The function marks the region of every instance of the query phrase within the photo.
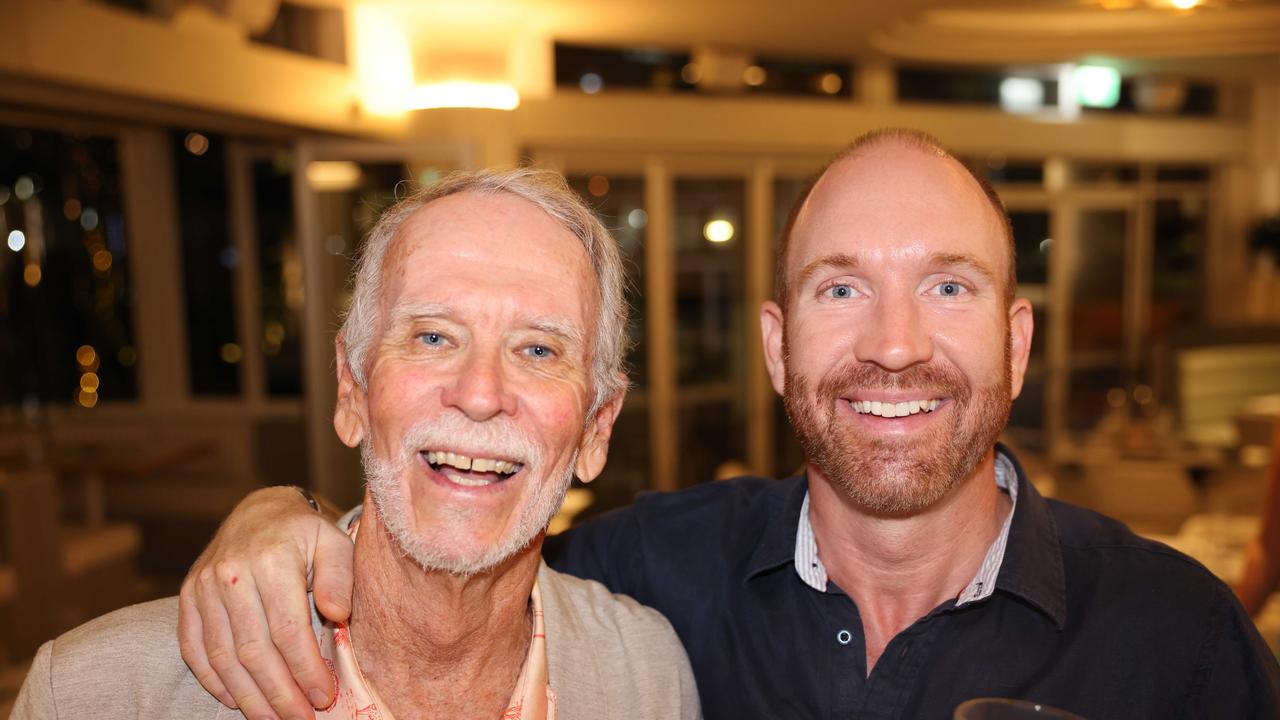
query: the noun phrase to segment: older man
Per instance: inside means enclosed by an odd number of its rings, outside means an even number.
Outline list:
[[[1033,330],[1031,304],[1015,297],[1012,233],[995,194],[932,139],[908,130],[865,135],[826,169],[793,214],[779,254],[775,301],[764,304],[761,318],[767,366],[808,457],[804,475],[784,481],[747,478],[641,498],[635,505],[570,531],[549,554],[557,566],[629,594],[667,614],[688,649],[708,718],[949,718],[960,703],[983,696],[1021,698],[1093,718],[1280,717],[1280,668],[1225,585],[1197,563],[1094,512],[1043,499],[997,440],[1023,382]],[[292,521],[268,526],[241,514],[220,532],[241,536],[237,550],[215,555],[235,567],[276,567],[263,591],[270,623],[278,624],[280,598],[301,597],[305,586],[303,562],[282,553],[253,557],[248,544],[292,534],[333,533],[292,498],[263,494],[256,501]],[[316,583],[328,593],[350,559],[336,554],[317,559]],[[245,663],[260,684],[288,685],[277,666]],[[265,623],[242,622],[238,638],[269,646]],[[273,634],[286,656],[302,658],[301,642]],[[204,614],[204,623],[227,624],[219,606]],[[257,609],[258,601],[223,587],[221,592]]]
[[[697,698],[686,655],[663,616],[594,583],[561,575],[542,564],[543,535],[573,476],[590,482],[604,466],[610,432],[624,395],[625,310],[619,253],[608,234],[555,173],[519,170],[457,175],[387,211],[369,236],[357,270],[351,310],[337,339],[338,400],[334,423],[342,442],[361,449],[367,479],[366,512],[345,528],[354,541],[354,593],[350,620],[316,628],[331,691],[317,715],[335,718],[411,717],[532,719],[625,717],[696,718]],[[173,632],[178,603],[173,598],[116,612],[42,646],[17,702],[15,718],[218,717],[231,712],[203,691],[183,664]],[[205,579],[234,586],[249,579],[223,563]],[[251,662],[253,649],[241,646],[241,659]]]

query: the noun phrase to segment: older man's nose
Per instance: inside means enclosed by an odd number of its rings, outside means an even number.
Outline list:
[[[503,367],[498,353],[489,353],[477,351],[464,362],[453,382],[445,387],[442,399],[445,405],[456,408],[474,421],[483,421],[503,413],[512,414],[515,409],[515,399],[509,390],[507,381],[503,374]]]
[[[857,329],[858,336],[853,349],[858,361],[873,363],[889,371],[900,371],[917,364],[927,362],[932,359],[933,344],[928,330],[924,325],[920,310],[912,300],[881,298],[876,303],[872,312],[866,318],[868,324]]]

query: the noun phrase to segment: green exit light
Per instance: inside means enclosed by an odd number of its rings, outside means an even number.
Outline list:
[[[1073,81],[1077,101],[1082,107],[1111,108],[1118,104],[1120,92],[1120,75],[1114,68],[1099,66],[1082,65],[1075,68],[1073,75]]]

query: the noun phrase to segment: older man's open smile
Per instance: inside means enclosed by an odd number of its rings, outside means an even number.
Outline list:
[[[419,457],[429,465],[432,471],[444,476],[449,482],[466,487],[485,487],[509,478],[524,468],[522,461],[477,457],[472,457],[465,453],[442,450],[433,450],[425,449],[419,451]]]

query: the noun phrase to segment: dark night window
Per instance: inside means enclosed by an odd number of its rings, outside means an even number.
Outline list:
[[[557,43],[555,47],[555,74],[557,86],[594,94],[620,88],[624,89],[667,92],[739,92],[755,94],[835,98],[852,97],[852,69],[849,61],[842,59],[759,57],[744,68],[740,84],[735,78],[731,86],[707,90],[698,62],[692,52],[650,48],[610,48]]]
[[[293,217],[292,185],[294,168],[289,154],[281,152],[272,158],[255,161],[252,166],[252,176],[261,289],[262,330],[261,349],[263,354],[267,394],[271,396],[300,396],[302,392],[301,332],[303,295],[301,260]]]
[[[234,395],[240,392],[239,365],[243,358],[243,350],[237,339],[232,275],[240,260],[230,236],[225,144],[221,136],[181,129],[171,134],[178,194],[178,207],[182,245],[191,388],[194,395]]]
[[[0,126],[0,261],[0,389],[0,404],[11,405],[23,402],[72,403],[91,408],[101,400],[131,399],[137,396],[135,368],[138,358],[133,336],[126,227],[123,211],[116,142],[112,139]]]

